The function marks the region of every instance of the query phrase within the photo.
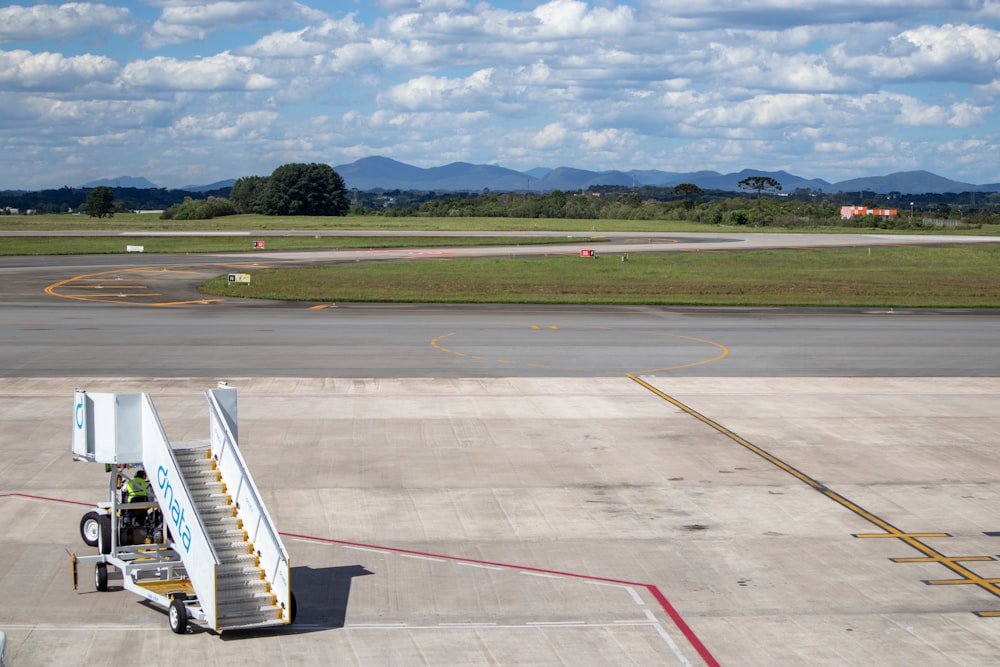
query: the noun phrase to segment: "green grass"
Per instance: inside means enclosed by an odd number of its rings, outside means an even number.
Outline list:
[[[145,253],[203,253],[254,252],[254,236],[181,236],[144,236],[28,237],[0,237],[0,255],[36,255],[105,254],[126,253],[127,246],[142,246]],[[325,236],[318,234],[309,236],[296,236],[260,237],[265,243],[265,250],[304,250],[382,248],[433,247],[550,244],[567,242],[566,237],[365,237]],[[607,240],[595,238],[594,242]]]
[[[318,302],[406,302],[791,306],[894,307],[1000,307],[1000,245],[891,247],[837,249],[633,254],[626,263],[609,253],[594,260],[576,257],[481,259],[369,264],[363,263],[290,269],[252,271],[251,285],[229,285],[224,276],[205,282],[201,289],[209,294]]]
[[[955,234],[1000,235],[1000,225],[984,225],[981,229],[969,230],[934,229],[893,231],[850,227],[805,227],[801,228],[769,227],[738,227],[705,224],[686,221],[523,218],[440,217],[320,216],[285,217],[252,215],[227,216],[210,220],[161,220],[157,214],[120,213],[111,218],[99,219],[76,215],[0,216],[0,230],[33,231],[61,230],[66,231],[250,231],[259,230],[286,231],[316,230],[461,231],[577,231],[659,231],[780,233],[794,231],[805,231],[811,233],[922,233],[940,235]]]

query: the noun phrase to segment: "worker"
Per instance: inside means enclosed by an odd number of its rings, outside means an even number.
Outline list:
[[[125,494],[127,503],[140,502],[146,502],[148,495],[148,484],[144,470],[140,469],[136,473],[133,479],[129,480],[125,485]]]
[[[145,503],[148,499],[148,484],[144,470],[140,469],[131,480],[127,481],[123,487],[123,495],[125,503]],[[123,536],[124,544],[133,544],[132,527],[140,527],[144,524],[147,513],[147,508],[133,508],[128,510],[126,515],[130,520],[131,526],[128,526]]]

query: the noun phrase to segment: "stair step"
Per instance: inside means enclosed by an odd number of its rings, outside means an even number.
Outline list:
[[[217,606],[217,615],[220,621],[229,621],[242,616],[277,617],[281,614],[278,607],[270,603],[254,600],[249,602],[221,603]]]
[[[273,594],[268,591],[262,581],[260,586],[247,586],[231,587],[217,590],[217,600],[219,606],[240,603],[241,601],[249,604],[254,601],[260,606],[273,606],[275,602],[275,598]]]
[[[253,564],[246,564],[237,562],[232,564],[220,564],[217,569],[216,573],[217,579],[230,578],[245,578],[251,576],[257,578],[262,578],[262,574],[260,568]]]
[[[191,497],[194,503],[200,510],[204,507],[209,508],[220,508],[229,506],[230,498],[228,495],[219,493],[202,493],[192,492]]]
[[[248,615],[219,618],[219,625],[222,630],[235,629],[248,626],[277,625],[283,625],[279,612],[276,607],[273,613],[265,612]]]

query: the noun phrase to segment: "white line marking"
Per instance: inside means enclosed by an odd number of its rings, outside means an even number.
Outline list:
[[[646,620],[638,619],[632,619],[628,620],[617,620],[613,621],[614,624],[629,625],[635,625],[646,626],[656,622],[655,620],[651,622]]]
[[[485,622],[466,622],[464,623],[441,623],[439,627],[451,627],[466,628],[470,627],[474,628],[479,627],[495,627],[497,623]]]
[[[531,626],[568,626],[585,625],[585,621],[563,621],[541,622],[532,622],[530,621],[525,624]]]
[[[545,578],[558,579],[562,578],[561,576],[543,573],[527,571],[520,571],[520,574],[539,577]]]
[[[423,560],[434,562],[448,562],[444,559],[431,557],[413,554],[400,553],[399,556],[407,558]]]
[[[626,590],[631,596],[637,605],[645,606],[645,603],[632,586],[595,581],[585,581],[585,583],[592,585],[610,587],[618,588]]]
[[[455,561],[456,564],[461,566],[472,567],[498,571],[505,569],[505,568],[476,563],[472,563],[460,561]]]
[[[352,624],[343,626],[346,628],[355,629],[393,629],[408,628],[408,624]]]
[[[652,611],[648,609],[644,609],[645,614],[649,620],[654,622],[658,622],[658,621]]]
[[[391,552],[372,548],[353,546],[343,545],[343,548],[352,550],[368,552],[380,554],[387,554]]]
[[[653,626],[668,645],[672,651],[684,667],[693,667],[687,659],[665,629],[660,623],[651,624]]]

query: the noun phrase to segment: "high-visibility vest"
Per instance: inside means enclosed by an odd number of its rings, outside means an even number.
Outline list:
[[[137,500],[145,500],[147,497],[148,483],[146,480],[139,478],[135,478],[127,482],[125,486],[127,498],[127,502],[131,503]]]

